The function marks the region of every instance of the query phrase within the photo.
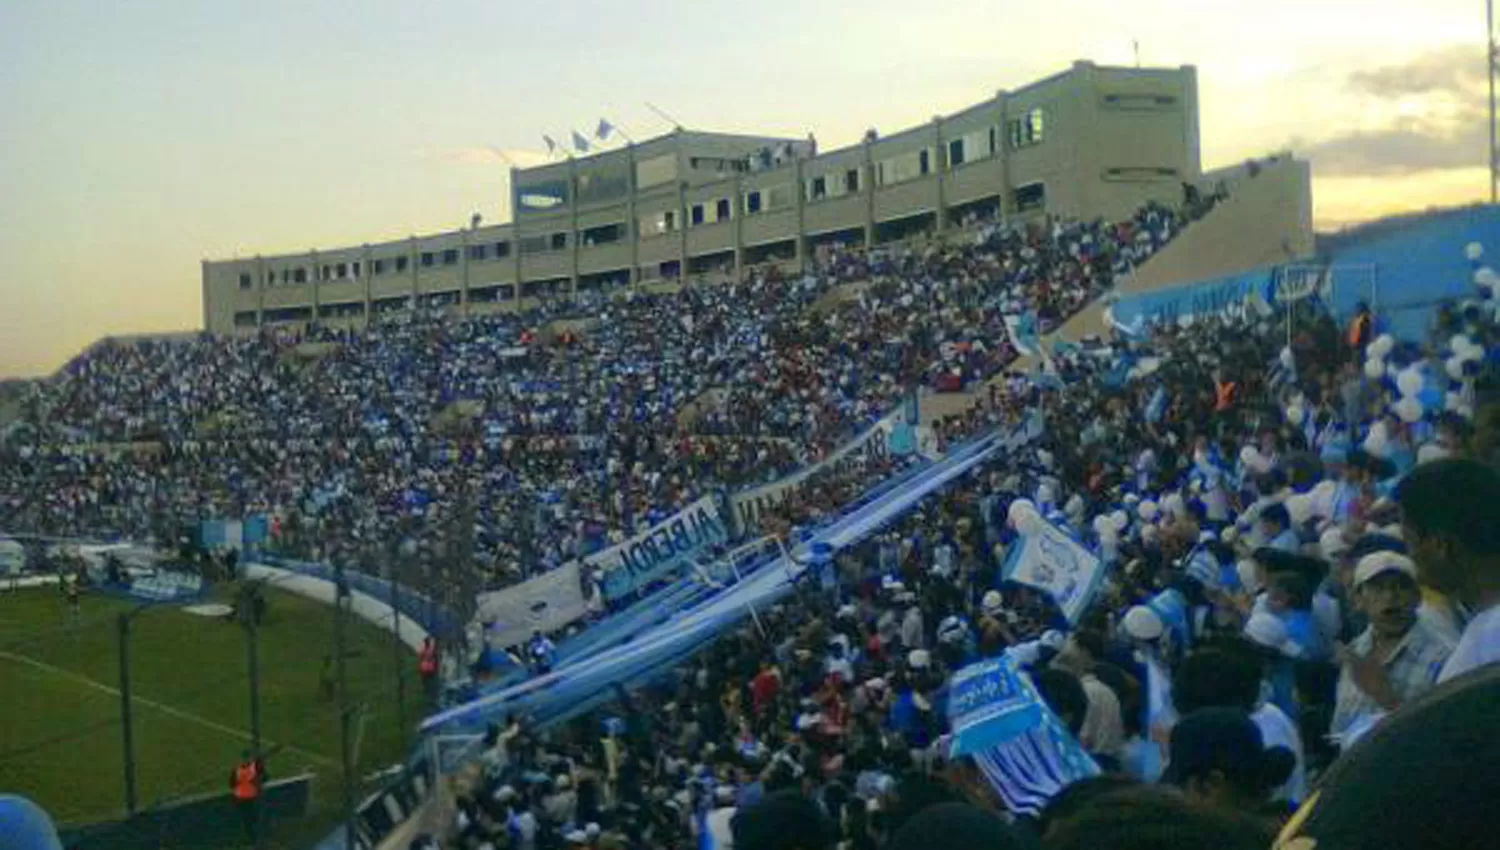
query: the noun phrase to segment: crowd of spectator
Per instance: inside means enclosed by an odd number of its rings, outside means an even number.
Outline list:
[[[982,227],[954,241],[868,251],[831,250],[812,274],[784,278],[772,268],[741,282],[690,285],[670,294],[632,293],[549,303],[525,313],[452,319],[439,312],[392,313],[363,330],[265,330],[252,337],[100,344],[31,394],[0,446],[0,527],[15,532],[171,541],[200,520],[268,515],[279,553],[405,573],[415,582],[431,581],[432,565],[467,564],[466,590],[501,587],[621,540],[714,490],[764,483],[816,459],[918,388],[973,388],[1013,360],[1001,315],[1032,310],[1049,327],[1093,298],[1176,234],[1182,223],[1171,209],[1150,204],[1128,221]],[[866,479],[828,484],[847,493]]]
[[[537,729],[513,715],[491,727],[478,768],[458,781],[452,823],[415,846],[540,848],[733,847],[737,850],[840,850],[958,845],[1063,848],[1436,848],[1496,846],[1487,802],[1499,740],[1485,711],[1500,695],[1500,552],[1493,422],[1498,327],[1490,302],[1445,307],[1432,344],[1402,344],[1378,332],[1377,317],[1361,312],[1346,330],[1321,311],[1303,309],[1290,340],[1283,320],[1253,310],[1153,329],[1146,340],[1096,341],[1059,352],[1053,363],[1061,385],[1016,377],[952,425],[968,433],[1041,408],[1048,427],[1035,451],[995,459],[881,533],[838,554],[836,590],[814,582],[659,680],[563,725]],[[965,756],[950,758],[949,687],[958,668],[1001,655],[1016,661],[1100,771],[1028,807]],[[1070,623],[1045,594],[1003,578],[1004,555],[1039,521],[1059,526],[1100,554],[1108,576],[1084,616]]]

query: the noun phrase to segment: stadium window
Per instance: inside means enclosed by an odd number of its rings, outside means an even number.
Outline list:
[[[319,277],[320,281],[328,281],[331,279],[332,269],[328,263],[321,266]]]
[[[406,271],[409,266],[409,257],[405,255],[399,255],[394,258],[394,271],[398,273]]]
[[[1045,207],[1045,184],[1040,182],[1036,182],[1017,187],[1014,194],[1015,202],[1017,211],[1023,212],[1041,209]]]
[[[853,194],[859,192],[859,170],[855,168],[846,170],[844,177],[845,187],[846,193]]]
[[[676,216],[675,211],[666,211],[663,216],[661,226],[664,231],[669,232],[676,230]]]
[[[507,257],[510,253],[510,242],[498,242],[494,244],[494,256],[498,259]]]
[[[372,276],[376,276],[383,275],[385,271],[385,260],[381,259],[372,260],[371,270]]]
[[[435,263],[435,256],[433,252],[422,252],[420,256],[420,263],[422,267],[432,267]]]
[[[919,153],[919,174],[926,175],[930,173],[930,151],[924,148]]]
[[[746,214],[751,215],[758,214],[762,209],[762,196],[760,191],[750,191],[745,196],[745,208]]]
[[[1029,141],[1033,144],[1040,143],[1044,138],[1045,125],[1044,112],[1039,108],[1034,108],[1027,114],[1027,128]]]
[[[947,146],[948,150],[948,164],[950,169],[957,166],[962,165],[965,161],[964,139],[960,138],[949,141]]]
[[[458,249],[445,249],[442,253],[442,264],[445,266],[457,264],[459,257],[459,253]]]
[[[808,196],[810,200],[817,200],[825,198],[827,194],[826,178],[822,176],[812,178],[810,182]]]
[[[254,327],[258,322],[256,311],[244,311],[236,312],[234,316],[234,325],[237,327]]]
[[[550,242],[550,246],[552,250],[563,250],[567,245],[567,234],[560,232],[551,235]]]
[[[468,251],[468,259],[472,261],[484,261],[487,257],[487,246],[483,244],[469,246]]]
[[[703,225],[705,217],[703,204],[695,204],[691,206],[690,215],[690,224],[693,226]]]
[[[239,273],[239,288],[242,290],[249,290],[252,286],[252,277],[250,273],[246,272]]]
[[[347,263],[338,263],[335,267],[335,279],[343,279],[349,276],[349,268]]]
[[[351,273],[354,278],[359,278],[361,274],[361,261],[355,261],[351,263]]]
[[[721,221],[727,220],[731,218],[731,206],[729,198],[716,200],[715,211],[716,220]]]
[[[997,149],[997,128],[992,126],[993,127],[988,128],[988,151],[990,155],[994,155]]]
[[[293,272],[293,281],[297,284],[303,284],[307,283],[308,277],[307,268],[299,267]]]

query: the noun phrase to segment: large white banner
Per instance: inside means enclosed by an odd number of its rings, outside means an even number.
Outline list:
[[[606,597],[612,599],[618,598],[690,562],[692,558],[705,549],[728,540],[729,531],[714,496],[705,496],[661,523],[613,547],[586,557],[583,561],[596,570]]]
[[[765,514],[786,502],[804,482],[816,474],[847,464],[864,462],[873,457],[880,457],[888,452],[892,434],[906,423],[907,412],[902,408],[892,412],[818,463],[770,483],[735,494],[729,500],[738,532],[746,533],[754,529]]]
[[[1103,578],[1103,563],[1099,558],[1056,526],[1043,521],[1036,533],[1023,536],[1013,543],[1002,569],[1003,579],[1016,581],[1045,592],[1051,596],[1070,623],[1076,624],[1091,602]]]
[[[584,617],[587,612],[587,598],[583,590],[578,562],[570,562],[562,567],[500,591],[482,594],[477,597],[476,620],[493,624],[488,633],[497,645],[510,646],[524,642],[536,630],[552,632]]]

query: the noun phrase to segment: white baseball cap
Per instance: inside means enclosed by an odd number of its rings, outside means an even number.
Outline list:
[[[1155,640],[1164,633],[1164,624],[1160,617],[1155,611],[1144,605],[1138,605],[1131,608],[1123,618],[1122,625],[1126,634],[1135,639],[1145,641]]]
[[[1357,563],[1353,577],[1353,586],[1357,588],[1374,577],[1389,572],[1398,572],[1408,576],[1415,581],[1417,577],[1415,563],[1408,557],[1400,553],[1388,551],[1377,551],[1364,556]]]

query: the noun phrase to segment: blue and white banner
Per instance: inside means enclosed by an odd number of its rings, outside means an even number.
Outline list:
[[[1045,703],[1013,657],[1008,654],[965,667],[956,673],[951,686],[948,717],[953,731],[949,744],[949,757],[970,756],[1011,812],[1037,814],[1055,794],[1074,782],[1100,774],[1098,766]]]
[[[203,593],[205,588],[201,576],[192,573],[158,569],[152,573],[143,575],[133,575],[120,588],[133,597],[160,602],[174,602],[198,599]]]
[[[729,530],[720,512],[717,498],[706,496],[664,521],[622,543],[584,558],[583,562],[595,569],[607,598],[616,599],[685,565],[702,551],[729,539]]]
[[[583,586],[579,562],[571,562],[561,567],[504,590],[479,595],[476,599],[476,620],[490,624],[486,635],[495,645],[510,646],[523,643],[536,629],[548,634],[587,616],[589,595]]]
[[[1069,622],[1076,624],[1091,602],[1104,576],[1104,565],[1097,556],[1058,527],[1043,520],[1035,533],[1021,536],[1012,546],[1002,568],[1002,578],[1027,585],[1050,595]]]
[[[1039,335],[1038,321],[1034,311],[1027,311],[1018,315],[1005,315],[1003,320],[1011,341],[1012,347],[1022,356],[1034,356],[1043,352]]]
[[[914,432],[907,430],[909,411],[904,407],[887,415],[821,461],[773,482],[731,495],[729,502],[738,533],[745,534],[756,528],[763,516],[789,500],[803,484],[815,475],[849,464],[860,463],[892,453],[908,453],[916,449]]]
[[[1107,322],[1126,335],[1137,336],[1152,324],[1175,322],[1184,317],[1199,318],[1244,308],[1251,302],[1266,302],[1274,299],[1277,282],[1277,269],[1272,266],[1235,275],[1154,291],[1120,296],[1106,311]],[[1288,281],[1288,295],[1300,291],[1303,280],[1299,278],[1295,283]]]

